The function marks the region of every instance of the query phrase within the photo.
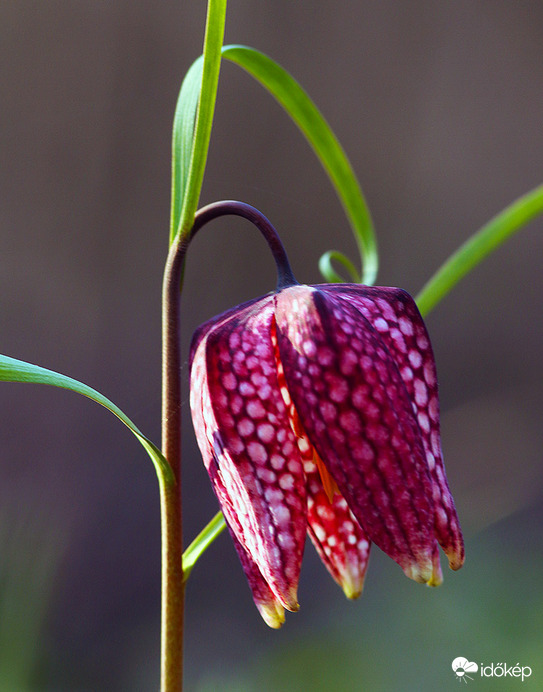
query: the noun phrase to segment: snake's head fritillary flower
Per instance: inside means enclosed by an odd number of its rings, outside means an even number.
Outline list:
[[[193,337],[190,359],[190,401],[197,442],[259,611],[269,626],[278,627],[284,622],[284,609],[298,610],[297,589],[306,534],[310,537],[327,569],[351,599],[361,594],[372,542],[399,564],[409,578],[434,586],[442,580],[437,544],[441,545],[453,570],[461,567],[464,558],[463,539],[445,474],[441,451],[436,370],[427,330],[412,298],[402,289],[363,286],[354,284],[299,285],[293,280],[280,282],[277,292],[239,306],[203,324]]]

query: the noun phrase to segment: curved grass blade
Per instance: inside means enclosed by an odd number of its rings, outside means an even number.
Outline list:
[[[424,286],[416,298],[417,303],[422,315],[427,315],[450,291],[458,282],[511,236],[543,212],[543,184],[515,201],[486,224],[460,247],[441,267]]]
[[[287,71],[270,58],[257,50],[245,46],[235,45],[223,46],[222,53],[223,57],[235,63],[247,71],[269,91],[283,107],[302,132],[315,152],[334,186],[344,208],[352,228],[359,249],[362,265],[362,282],[369,285],[373,284],[376,278],[378,267],[378,257],[377,246],[372,222],[368,207],[353,169],[342,147],[328,124],[316,106],[302,87]]]
[[[87,397],[105,407],[124,423],[134,434],[150,456],[160,480],[168,484],[175,484],[175,479],[167,461],[160,451],[114,403],[94,389],[74,379],[50,370],[20,360],[14,359],[4,355],[0,355],[0,381],[42,384],[50,385],[69,390]]]
[[[170,230],[170,245],[178,237],[182,238],[191,228],[199,200],[207,158],[217,92],[226,14],[226,0],[209,0],[203,54],[190,68],[183,82],[178,101],[174,118],[172,145],[172,196]]]
[[[341,275],[336,272],[332,264],[334,260],[340,263],[347,270],[351,277],[349,280],[357,283],[361,283],[361,278],[358,274],[356,268],[349,258],[339,251],[330,250],[323,254],[319,261],[319,270],[327,282],[334,283],[345,283],[346,281]]]
[[[183,567],[183,580],[187,580],[195,564],[199,558],[207,548],[222,532],[226,527],[225,521],[221,511],[219,511],[190,544],[184,552],[182,561]]]

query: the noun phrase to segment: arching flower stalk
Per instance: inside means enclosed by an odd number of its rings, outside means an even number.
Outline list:
[[[361,594],[372,542],[378,546],[401,566],[408,578],[434,586],[442,582],[438,544],[443,548],[452,569],[460,568],[464,560],[463,539],[442,463],[436,369],[427,330],[412,298],[402,289],[343,284],[299,285],[294,279],[277,236],[272,245],[280,273],[277,292],[236,307],[200,326],[193,338],[190,359],[190,401],[196,435],[205,464],[258,608],[268,625],[278,627],[284,622],[284,609],[298,610],[297,587],[307,532],[330,573],[351,599]]]

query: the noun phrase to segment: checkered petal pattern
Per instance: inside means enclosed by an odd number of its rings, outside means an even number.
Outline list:
[[[413,300],[401,289],[340,285],[304,286],[295,284],[226,312],[201,326],[196,332],[191,349],[191,408],[198,445],[259,610],[269,626],[279,627],[285,619],[283,609],[298,610],[297,589],[306,532],[310,537],[328,571],[351,599],[361,594],[372,541],[396,561],[410,578],[433,586],[441,582],[438,543],[442,546],[453,569],[460,567],[464,558],[462,536],[442,463],[435,363],[426,329]]]

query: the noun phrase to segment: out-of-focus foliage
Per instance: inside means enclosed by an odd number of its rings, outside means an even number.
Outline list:
[[[34,506],[33,511],[29,508],[13,507],[0,512],[0,692],[29,692],[43,688],[37,682],[39,665],[43,662],[45,648],[43,639],[45,619],[50,605],[60,558],[65,542],[65,531],[51,518],[51,514]]]

